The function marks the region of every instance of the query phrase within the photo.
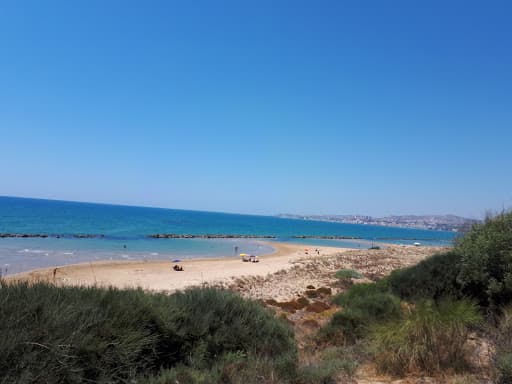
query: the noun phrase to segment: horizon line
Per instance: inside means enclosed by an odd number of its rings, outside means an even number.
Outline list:
[[[8,198],[34,200],[42,200],[67,203],[72,203],[91,204],[113,206],[139,208],[160,209],[197,212],[216,213],[232,215],[240,215],[266,217],[278,217],[282,215],[286,215],[301,216],[305,217],[310,216],[365,216],[373,218],[383,218],[395,216],[397,217],[410,216],[453,216],[465,219],[476,220],[473,218],[448,213],[440,214],[403,214],[399,215],[395,214],[381,215],[378,216],[358,213],[359,214],[348,214],[332,213],[324,214],[312,213],[308,214],[298,213],[289,213],[283,212],[279,213],[267,214],[245,213],[209,210],[205,210],[182,208],[177,208],[149,205],[142,205],[121,203],[75,200],[70,200],[55,198],[24,196],[0,195],[0,198]]]

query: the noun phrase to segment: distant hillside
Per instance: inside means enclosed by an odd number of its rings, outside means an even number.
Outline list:
[[[480,222],[479,220],[471,219],[453,215],[413,215],[391,216],[382,217],[378,218],[370,216],[358,215],[308,215],[286,214],[278,214],[277,216],[283,218],[288,218],[308,220],[335,222],[354,224],[363,224],[389,226],[400,227],[451,231],[460,232],[464,232],[470,229],[473,224]]]

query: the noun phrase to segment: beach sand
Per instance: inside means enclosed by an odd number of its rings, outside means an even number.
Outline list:
[[[353,268],[359,270],[368,276],[384,275],[393,269],[416,263],[423,258],[438,251],[436,247],[387,246],[382,250],[363,250],[329,247],[323,247],[273,242],[268,244],[277,249],[274,253],[261,256],[258,263],[244,262],[239,258],[197,259],[185,260],[179,263],[185,270],[179,272],[172,269],[174,263],[167,261],[110,261],[87,263],[35,270],[10,276],[6,280],[31,282],[46,281],[61,286],[79,285],[86,286],[112,286],[118,288],[139,288],[152,291],[171,292],[193,286],[220,286],[236,290],[245,296],[256,298],[271,297],[281,299],[292,296],[305,289],[308,284],[324,285],[334,278],[333,272],[341,268]],[[319,250],[320,255],[316,254],[315,249]],[[310,252],[305,252],[306,247]]]

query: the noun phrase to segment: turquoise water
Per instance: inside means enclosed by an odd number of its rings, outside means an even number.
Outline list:
[[[59,235],[63,238],[0,238],[0,268],[10,274],[41,267],[99,260],[146,259],[179,259],[199,257],[235,257],[235,246],[239,252],[262,254],[272,251],[271,247],[256,239],[150,239],[148,235],[157,233],[267,235],[276,236],[276,241],[300,243],[322,246],[367,247],[373,241],[391,242],[407,244],[419,241],[423,244],[446,245],[452,241],[456,234],[448,232],[297,220],[272,217],[154,208],[125,206],[5,197],[0,197],[0,233],[42,233]],[[323,236],[331,235],[358,237],[362,240],[341,240],[293,239],[296,235]],[[103,238],[81,239],[66,237],[75,234],[102,234]]]

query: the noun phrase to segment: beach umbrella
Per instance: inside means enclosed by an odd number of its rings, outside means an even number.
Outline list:
[[[247,254],[245,253],[240,253],[241,258],[242,257],[247,256]]]

